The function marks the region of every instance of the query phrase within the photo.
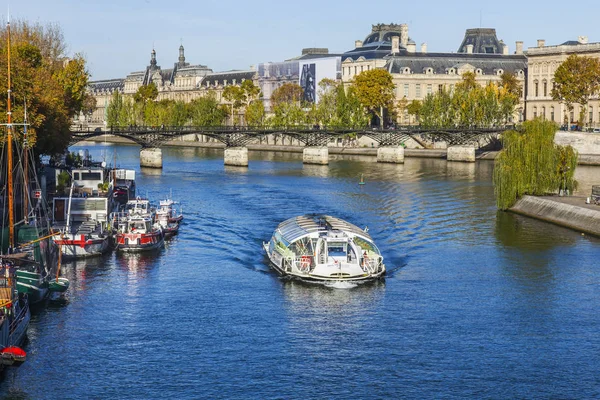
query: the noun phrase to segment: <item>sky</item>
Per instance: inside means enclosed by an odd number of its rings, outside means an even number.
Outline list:
[[[499,39],[503,39],[513,54],[516,40],[523,40],[525,48],[536,46],[537,39],[545,39],[548,46],[587,35],[590,42],[600,42],[600,1],[581,0],[573,3],[553,0],[505,0],[500,2],[427,0],[421,1],[377,0],[373,1],[337,0],[270,1],[186,0],[169,1],[145,0],[23,0],[6,4],[5,10],[10,7],[11,18],[34,22],[58,24],[62,29],[70,54],[83,53],[87,60],[92,80],[123,78],[130,72],[144,70],[149,63],[151,50],[156,49],[158,65],[170,69],[177,60],[179,44],[184,44],[187,63],[206,65],[215,72],[236,69],[246,69],[263,62],[276,62],[300,55],[303,47],[326,47],[332,52],[342,52],[354,49],[354,40],[362,40],[370,33],[372,23],[408,23],[409,35],[417,44],[427,43],[429,52],[452,52],[458,49],[467,28],[495,28]]]

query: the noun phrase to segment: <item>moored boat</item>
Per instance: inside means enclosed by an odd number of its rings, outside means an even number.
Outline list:
[[[179,212],[178,214],[173,207],[176,203],[172,200],[168,199],[166,200],[161,200],[159,203],[159,207],[156,211],[156,220],[161,226],[164,232],[166,238],[172,237],[178,233],[179,229],[179,224],[183,219],[183,215]]]
[[[154,223],[152,218],[148,216],[136,215],[129,215],[116,220],[118,228],[116,236],[116,242],[117,250],[127,252],[135,252],[153,250],[160,248],[164,245],[164,234],[162,228],[156,223]]]
[[[354,225],[338,218],[325,215],[305,215],[292,218],[280,223],[274,232],[270,241],[262,245],[273,268],[282,275],[315,281],[361,281],[378,279],[384,275],[386,270],[381,253],[366,230],[361,229]]]
[[[27,331],[31,316],[28,301],[28,295],[20,294],[16,286],[17,281],[16,276],[16,268],[12,261],[7,261],[13,256],[3,256],[0,265],[0,361],[1,365],[17,365],[25,361],[26,354],[20,347],[25,340]]]

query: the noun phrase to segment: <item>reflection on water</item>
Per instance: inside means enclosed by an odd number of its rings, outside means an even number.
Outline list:
[[[161,176],[163,172],[164,171],[160,168],[140,167],[140,171],[143,175],[152,176]]]

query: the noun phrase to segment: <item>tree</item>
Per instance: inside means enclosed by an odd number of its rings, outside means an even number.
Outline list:
[[[543,195],[564,190],[571,192],[576,188],[577,184],[574,178],[575,169],[577,164],[577,152],[570,146],[563,147],[555,144],[554,139],[557,127],[555,123],[538,119],[524,122],[522,131],[508,131],[503,134],[503,149],[495,160],[493,176],[497,207],[503,210],[510,208],[522,195]]]
[[[359,128],[363,128],[369,124],[369,116],[356,94],[356,88],[353,86],[348,87],[346,90],[343,84],[338,84],[336,91],[336,124],[343,127]]]
[[[16,124],[24,120],[25,103],[27,107],[28,126],[28,143],[36,155],[54,155],[63,153],[69,144],[71,119],[81,109],[89,76],[85,68],[85,60],[78,54],[70,62],[65,62],[65,43],[60,30],[56,25],[43,25],[14,20],[11,25],[12,118]],[[0,27],[0,87],[7,88],[7,30]],[[0,101],[0,108],[6,109],[6,96],[1,96]],[[16,138],[21,139],[22,129],[16,125]],[[5,123],[7,119],[4,113],[0,118],[0,122]]]
[[[85,115],[91,115],[96,108],[97,106],[97,101],[95,97],[89,93],[86,93],[86,94],[83,100],[82,109]]]
[[[260,100],[254,100],[246,107],[245,112],[245,117],[246,121],[249,126],[254,126],[259,127],[264,124],[265,112],[264,103]]]
[[[407,106],[407,110],[409,114],[410,115],[414,115],[416,118],[417,122],[419,121],[421,112],[422,104],[421,102],[417,100],[412,100]]]
[[[393,109],[394,90],[395,88],[391,74],[387,71],[383,69],[374,69],[362,72],[354,78],[353,86],[355,87],[357,97],[362,105],[371,113],[378,117],[380,122],[380,126],[383,126],[383,118],[384,108]]]
[[[500,86],[506,90],[509,94],[516,96],[519,100],[522,95],[522,87],[515,75],[509,72],[504,71],[501,76]]]
[[[590,99],[593,95],[597,94],[600,88],[600,60],[595,58],[583,57],[572,54],[556,69],[554,77],[554,84],[551,93],[553,99],[565,104],[568,110],[572,112],[574,104],[580,104],[583,113]],[[569,131],[571,122],[569,116],[568,121]]]
[[[271,96],[271,105],[272,109],[284,103],[288,104],[295,103],[300,103],[303,98],[303,91],[302,87],[297,84],[293,83],[285,83],[275,90],[274,90]]]
[[[243,107],[248,107],[252,101],[258,97],[260,93],[260,89],[250,80],[244,80],[241,85],[234,85],[226,86],[223,92],[223,98],[230,102],[234,111],[237,111]],[[240,125],[241,123],[241,115],[240,117]]]
[[[84,101],[86,94],[86,89],[90,75],[85,66],[85,60],[81,54],[77,54],[74,58],[68,61],[64,67],[56,72],[56,80],[62,87],[64,91],[65,101],[71,115],[75,115],[82,110]]]
[[[135,94],[133,98],[136,103],[140,103],[145,104],[150,101],[154,101],[158,96],[158,89],[155,83],[153,82],[148,84],[140,86]]]
[[[190,104],[190,112],[193,125],[198,126],[212,127],[221,126],[227,116],[227,112],[220,105],[215,93],[211,91],[207,95],[193,100]]]

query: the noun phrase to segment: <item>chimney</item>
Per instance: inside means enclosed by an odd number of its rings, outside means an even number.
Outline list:
[[[406,49],[408,53],[415,53],[416,51],[416,44],[413,42],[407,44]]]
[[[538,39],[537,42],[537,47],[544,47],[545,45],[545,40],[543,39]]]
[[[523,53],[523,41],[516,41],[516,45],[515,54],[518,55],[522,55]]]
[[[475,47],[471,44],[469,44],[466,46],[466,50],[467,54],[472,54],[473,52],[473,47]]]
[[[586,36],[578,36],[578,42],[581,44],[588,44],[588,37]]]
[[[361,48],[363,45],[363,41],[359,40],[356,40],[355,43],[355,48]]]
[[[401,24],[400,27],[400,35],[401,33],[400,41],[401,45],[405,48],[407,47],[409,38],[408,37],[408,25],[406,24]]]
[[[509,50],[508,45],[504,44],[502,46],[502,54],[505,55],[509,55]]]
[[[422,43],[421,46],[421,53],[427,53],[427,43]]]
[[[391,45],[392,49],[391,50],[392,54],[396,54],[399,53],[400,38],[397,36],[393,36],[391,39]]]

